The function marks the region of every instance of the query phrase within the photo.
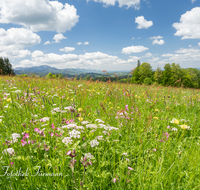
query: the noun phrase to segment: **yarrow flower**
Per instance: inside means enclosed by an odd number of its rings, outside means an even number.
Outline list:
[[[62,141],[65,145],[70,144],[72,144],[73,140],[72,141],[71,137],[65,137]]]
[[[14,153],[14,149],[12,148],[8,148],[6,149],[2,152],[3,154],[7,153],[12,154]]]
[[[94,147],[98,145],[100,143],[95,139],[91,141],[90,142],[91,147]]]
[[[69,133],[70,137],[79,138],[80,138],[80,134],[82,134],[80,132],[74,129],[70,132]]]
[[[171,131],[178,131],[178,129],[176,128],[172,128]]]

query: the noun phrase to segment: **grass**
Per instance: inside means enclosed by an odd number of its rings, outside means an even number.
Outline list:
[[[0,190],[8,189],[12,190],[33,189],[45,190],[54,189],[98,189],[103,190],[114,189],[139,189],[144,190],[165,189],[200,189],[200,119],[200,90],[177,88],[114,83],[104,83],[98,82],[57,80],[11,77],[0,77],[0,120]]]

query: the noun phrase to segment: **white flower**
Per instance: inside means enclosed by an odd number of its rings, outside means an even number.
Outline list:
[[[49,117],[45,117],[39,120],[45,122],[50,120],[50,118]]]
[[[70,106],[66,107],[63,108],[69,110],[73,108]]]
[[[97,146],[99,143],[96,139],[92,140],[90,143],[91,147]]]
[[[102,124],[98,124],[99,128],[101,128],[108,127],[106,125]]]
[[[126,153],[121,154],[127,156],[127,153]]]
[[[12,148],[7,148],[9,149],[5,149],[2,153],[4,154],[5,153],[9,153],[10,154],[14,153],[14,149]]]
[[[70,144],[72,144],[73,140],[72,141],[71,137],[65,137],[62,141],[65,145]]]
[[[171,131],[178,131],[178,129],[176,128],[172,128]]]
[[[76,126],[75,129],[80,129],[84,130],[85,128],[82,126]]]
[[[172,121],[169,122],[172,123],[179,124],[179,120],[178,120],[175,118],[173,118]]]
[[[105,122],[100,119],[99,119],[94,120],[100,123],[104,123]]]
[[[69,133],[70,137],[79,138],[80,138],[80,134],[82,134],[80,132],[74,129],[70,132]]]
[[[94,129],[92,128],[97,129],[98,127],[98,126],[94,124],[88,124],[87,123],[86,128]]]
[[[85,157],[88,157],[86,158],[91,159],[93,157],[95,157],[90,153],[85,153]]]
[[[62,128],[68,128],[68,129],[77,127],[77,125],[75,124],[70,124],[62,126]]]
[[[80,123],[84,125],[90,123],[87,121],[83,121]]]
[[[19,135],[21,134],[14,133],[12,135],[11,133],[12,139],[13,137],[12,143],[14,143],[18,141],[18,138],[22,137]]]
[[[104,135],[108,134],[107,133],[107,131],[103,131]]]
[[[5,116],[0,116],[0,118],[3,118]]]
[[[103,136],[96,136],[96,139],[101,140],[103,139]]]

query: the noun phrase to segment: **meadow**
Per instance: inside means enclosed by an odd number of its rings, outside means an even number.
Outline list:
[[[117,190],[128,189],[147,190],[200,189],[200,90],[168,87],[114,83],[107,83],[79,80],[26,78],[3,76],[0,81],[0,190],[68,190],[77,189],[106,190],[110,189]]]

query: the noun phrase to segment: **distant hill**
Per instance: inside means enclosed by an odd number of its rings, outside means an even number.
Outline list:
[[[45,65],[41,65],[43,66],[27,67],[16,67],[14,70],[16,74],[30,74],[30,72],[36,74],[42,75],[46,75],[50,72],[55,74],[59,74],[60,73],[66,75],[70,74],[71,75],[78,75],[86,73],[102,73],[102,71],[98,70],[85,69],[75,68],[58,69],[54,67],[52,67]]]
[[[40,76],[44,76],[48,74],[48,73],[57,74],[61,73],[62,74],[65,76],[67,76],[72,77],[77,75],[78,76],[82,75],[84,76],[87,74],[91,74],[89,75],[94,76],[95,74],[99,76],[103,76],[105,74],[100,70],[84,69],[76,68],[72,68],[58,69],[54,67],[51,67],[47,65],[40,65],[42,66],[28,67],[16,67],[14,70],[17,75],[24,74],[28,74],[33,73]],[[127,75],[131,72],[129,71],[111,71],[109,72],[108,70],[108,74],[114,76],[114,74],[115,72],[118,76]]]

